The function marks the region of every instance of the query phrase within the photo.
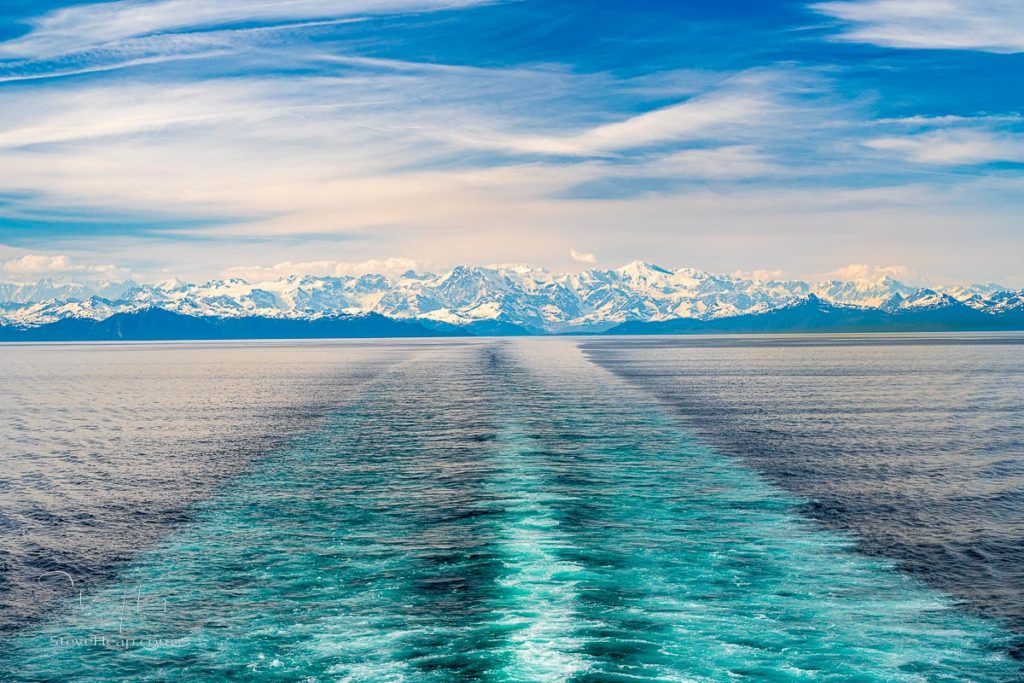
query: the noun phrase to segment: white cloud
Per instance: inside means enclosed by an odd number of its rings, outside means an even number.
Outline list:
[[[199,84],[171,84],[158,88],[145,85],[131,85],[112,87],[96,87],[0,99],[10,107],[0,115],[0,148],[15,148],[58,143],[85,142],[102,142],[102,138],[125,137],[159,132],[171,129],[207,127],[232,122],[248,125],[275,115],[280,109],[255,105],[259,87],[242,81],[224,81],[215,88]]]
[[[756,117],[769,116],[773,104],[764,94],[755,92],[743,92],[704,96],[642,114],[619,122],[599,126],[583,133],[558,140],[538,140],[538,148],[550,147],[552,151],[608,152],[639,147],[657,143],[695,137],[712,128],[748,123]]]
[[[552,267],[552,243],[569,244],[621,262],[637,258],[700,267],[711,272],[728,272],[752,258],[794,275],[821,271],[819,263],[904,263],[921,272],[941,272],[960,281],[995,279],[1022,288],[1018,255],[1023,245],[1018,206],[994,204],[988,194],[992,181],[976,179],[968,186],[934,188],[925,184],[853,190],[832,188],[748,187],[741,191],[716,185],[692,186],[682,193],[584,200],[545,197],[551,187],[565,182],[546,167],[530,166],[475,178],[473,192],[443,174],[353,189],[338,185],[307,213],[239,224],[234,234],[204,228],[202,240],[124,237],[67,245],[68,253],[84,262],[148,263],[147,277],[160,280],[171,274],[198,282],[222,271],[226,264],[304,263],[332,259],[353,263],[385,254],[411,255],[440,265],[421,266],[424,271],[459,263],[519,262]],[[1002,179],[998,191],[1020,194],[1024,187]],[[267,239],[248,239],[259,230],[268,233]],[[414,225],[406,215],[412,206],[417,212]],[[280,276],[280,270],[254,279]],[[282,236],[290,230],[298,232],[294,238]],[[348,207],[326,212],[331,205]],[[318,228],[318,236],[302,229]],[[877,259],[882,244],[885,260]],[[84,248],[95,253],[77,255]],[[277,257],[268,263],[268,251]]]
[[[776,125],[787,117],[792,121],[799,117],[798,107],[787,99],[788,95],[799,90],[802,86],[789,80],[792,75],[782,72],[753,71],[740,74],[703,93],[681,102],[656,109],[618,121],[595,126],[578,132],[547,135],[534,135],[481,129],[465,128],[443,134],[446,138],[469,147],[500,150],[516,153],[577,157],[613,155],[617,153],[671,142],[715,139],[719,137],[749,137],[768,126]]]
[[[890,278],[909,283],[913,283],[921,281],[921,276],[905,265],[889,265],[885,266],[862,264],[850,264],[830,272],[815,276],[814,279],[849,281],[859,281],[878,282],[885,278]]]
[[[594,253],[582,252],[577,251],[575,248],[570,248],[570,258],[575,262],[589,264],[593,264],[597,263],[597,258]]]
[[[347,276],[358,276],[366,274],[378,274],[396,278],[409,270],[422,271],[429,269],[428,263],[405,258],[388,258],[386,259],[373,259],[360,262],[346,262],[331,260],[304,262],[293,262],[287,261],[268,266],[239,266],[226,269],[222,273],[223,278],[238,277],[254,283],[271,281],[288,276],[302,276],[306,275],[338,277]]]
[[[731,145],[721,147],[684,150],[665,155],[641,167],[642,172],[654,175],[686,178],[709,179],[733,179],[750,178],[778,174],[782,169],[771,161],[769,157],[752,145]]]
[[[101,215],[105,212],[205,220],[202,237],[240,244],[246,239],[322,234],[359,250],[353,261],[379,253],[405,253],[435,259],[443,250],[503,261],[514,257],[499,250],[525,246],[506,243],[498,233],[540,219],[566,244],[587,243],[570,233],[584,220],[588,202],[570,199],[573,189],[595,181],[616,182],[623,174],[732,179],[765,175],[773,170],[766,154],[749,141],[769,135],[773,142],[814,129],[813,117],[825,117],[808,98],[806,111],[789,99],[793,92],[807,94],[808,77],[790,70],[747,72],[705,83],[705,92],[684,102],[612,124],[587,127],[581,123],[601,118],[602,104],[581,105],[576,94],[596,88],[612,94],[623,85],[611,76],[576,75],[556,68],[516,69],[466,68],[318,54],[317,49],[301,44],[284,59],[339,61],[346,65],[329,76],[261,76],[193,80],[183,77],[155,82],[130,78],[57,80],[42,87],[0,89],[0,191],[16,196],[19,210],[39,212],[57,205]],[[594,150],[571,161],[509,159],[503,151],[521,151],[522,140],[548,140],[541,148]],[[300,249],[297,241],[275,260],[304,263],[322,259],[320,247]],[[469,154],[460,131],[488,131],[479,147],[498,154]],[[679,146],[660,142],[663,136],[680,136],[699,148],[656,156]],[[626,159],[610,157],[648,143],[654,148]],[[206,267],[210,257],[200,252],[184,268]],[[263,263],[259,252],[226,263]],[[54,248],[79,250],[70,234]],[[193,253],[183,239],[172,248],[177,254]],[[494,145],[494,139],[512,141],[510,146]]]
[[[967,129],[936,130],[916,135],[883,137],[867,140],[864,144],[870,149],[897,154],[917,163],[940,165],[971,165],[1003,161],[1024,162],[1024,137],[1011,134]]]
[[[730,273],[733,277],[764,282],[768,282],[776,280],[782,280],[785,276],[785,271],[777,269],[757,269],[749,271],[741,270],[737,270]]]
[[[810,5],[814,10],[845,22],[850,25],[837,37],[842,40],[898,48],[978,50],[999,53],[1014,53],[1024,51],[1024,4],[1018,0],[844,0]]]
[[[106,85],[70,80],[41,89],[0,90],[0,191],[22,197],[18,203],[40,209],[55,205],[138,213],[149,211],[206,217],[219,224],[231,219],[236,234],[374,231],[442,227],[455,213],[488,207],[497,212],[510,203],[559,191],[594,176],[600,169],[586,163],[567,165],[514,164],[502,166],[494,159],[467,159],[464,147],[443,140],[444,132],[496,119],[497,101],[528,102],[558,88],[565,75],[546,71],[422,68],[409,64],[382,73],[383,65],[374,61],[372,73],[354,67],[335,77],[261,77],[151,83],[123,79]],[[540,99],[537,103],[542,110],[553,103]]]
[[[35,20],[31,31],[25,35],[0,44],[0,54],[13,58],[48,58],[149,35],[248,22],[272,22],[451,9],[480,4],[481,0],[329,0],[290,0],[286,2],[263,0],[159,0],[152,2],[137,0],[122,0],[74,6],[56,10]]]
[[[323,54],[324,43],[279,36],[249,52],[219,30],[116,38],[110,54],[206,54],[222,49],[233,55],[211,69],[169,64],[158,73],[125,71],[116,78],[58,79],[25,87],[0,88],[0,189],[11,207],[36,216],[60,208],[96,216],[145,216],[148,224],[168,216],[206,222],[192,232],[203,239],[178,239],[168,231],[88,237],[68,232],[35,244],[89,261],[146,264],[192,278],[205,278],[233,263],[267,264],[268,248],[276,265],[230,269],[230,273],[258,279],[310,272],[333,274],[359,271],[339,266],[381,254],[409,254],[443,263],[509,261],[546,264],[553,243],[581,245],[624,261],[637,257],[637,229],[649,253],[680,253],[724,271],[736,268],[735,254],[753,251],[764,261],[801,273],[807,253],[828,254],[826,263],[875,258],[855,251],[870,238],[905,247],[893,260],[921,252],[922,234],[940,234],[933,244],[944,245],[973,229],[966,251],[977,255],[978,271],[1011,258],[1004,244],[1019,244],[1019,220],[995,202],[958,202],[955,191],[929,192],[904,186],[849,193],[837,188],[847,164],[875,170],[879,156],[846,141],[856,154],[836,161],[847,123],[862,131],[856,110],[838,106],[823,80],[794,68],[737,75],[707,74],[663,94],[630,94],[631,83],[607,74],[583,74],[558,66],[505,69],[470,68]],[[789,172],[814,173],[822,179],[811,188],[749,183],[739,193],[725,181],[704,186],[622,182],[625,174],[726,180],[771,177],[777,160]],[[30,37],[52,39],[55,49],[73,49],[90,17],[80,13],[66,34],[38,22]],[[93,64],[99,48],[86,54],[24,68],[25,73]],[[616,186],[626,191],[596,198],[576,189]],[[243,3],[202,0],[196,6],[236,11]],[[635,116],[623,113],[686,97],[683,101]],[[46,45],[12,42],[24,56]],[[105,3],[88,9],[137,7],[140,3]],[[507,153],[541,156],[527,164]],[[209,78],[227,72],[260,76]],[[294,4],[251,2],[250,7]],[[920,258],[947,259],[948,253]]]
[[[876,119],[874,123],[880,125],[898,125],[918,127],[922,128],[964,124],[987,124],[1020,123],[1023,117],[1019,114],[986,115],[974,116],[944,115],[932,116],[918,115],[905,117]]]
[[[0,262],[0,272],[6,277],[36,279],[47,276],[74,276],[79,279],[124,279],[130,276],[129,270],[110,264],[84,264],[75,262],[66,255],[32,254],[25,254],[20,257]]]

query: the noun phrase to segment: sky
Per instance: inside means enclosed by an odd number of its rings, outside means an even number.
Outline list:
[[[184,279],[438,269],[457,264],[527,263],[556,270],[615,267],[638,258],[672,267],[793,277],[898,275],[923,281],[993,281],[1024,288],[1024,4],[1018,0],[618,0],[123,0],[112,2],[5,0],[0,6],[0,280],[26,281],[42,277]]]

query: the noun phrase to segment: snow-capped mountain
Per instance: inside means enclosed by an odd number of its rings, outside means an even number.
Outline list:
[[[262,283],[235,278],[192,284],[174,280],[153,284],[122,282],[93,285],[46,280],[30,284],[0,284],[0,324],[31,327],[67,318],[103,319],[119,312],[130,312],[152,307],[189,315],[225,318],[248,316],[307,319],[372,312],[394,319],[411,319],[433,324],[469,325],[481,323],[508,323],[536,332],[556,332],[577,329],[597,330],[630,321],[654,322],[684,318],[706,320],[767,312],[812,296],[834,304],[880,309],[891,313],[902,310],[962,306],[993,314],[1024,310],[1024,293],[989,284],[940,290],[916,288],[893,279],[809,282],[798,280],[762,281],[683,268],[672,270],[638,261],[614,270],[593,269],[578,273],[556,273],[523,265],[484,267],[458,266],[444,273],[408,273],[392,278],[377,274],[348,277],[290,276]]]

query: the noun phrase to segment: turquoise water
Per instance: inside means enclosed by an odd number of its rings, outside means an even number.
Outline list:
[[[667,338],[596,339],[580,345],[587,357],[649,395],[657,397],[683,428],[695,432],[718,452],[735,456],[777,486],[809,501],[800,511],[833,531],[854,535],[863,553],[895,560],[904,571],[953,596],[977,614],[999,620],[1024,637],[1024,334],[944,334],[747,336],[728,338]],[[1015,647],[1016,656],[1024,661],[1024,638]]]
[[[1009,636],[993,623],[963,614],[945,597],[883,563],[854,553],[851,540],[818,528],[795,513],[801,501],[781,493],[734,460],[721,456],[679,426],[645,395],[585,360],[574,343],[556,340],[485,342],[421,349],[369,381],[357,398],[196,505],[191,520],[122,569],[116,582],[78,596],[73,589],[51,619],[6,643],[0,666],[9,681],[439,681],[472,680],[515,681],[1008,681],[1018,679],[1019,665],[1004,654]]]

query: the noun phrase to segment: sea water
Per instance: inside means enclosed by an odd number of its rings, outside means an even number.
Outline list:
[[[333,681],[730,681],[1013,681],[1020,666],[1008,653],[1015,640],[1006,623],[969,614],[948,592],[936,590],[881,556],[865,556],[852,533],[825,528],[804,513],[809,500],[787,491],[683,424],[662,399],[589,361],[575,339],[338,345],[261,349],[265,362],[282,352],[276,368],[304,376],[289,388],[321,387],[305,397],[301,429],[219,469],[220,476],[157,534],[139,535],[139,550],[81,589],[73,556],[37,583],[53,603],[4,639],[0,662],[5,681],[226,680]],[[235,426],[266,434],[266,415],[282,415],[253,395],[251,410]],[[56,527],[73,514],[56,499],[45,503]],[[231,364],[250,349],[226,349],[220,360]],[[46,537],[37,532],[34,541],[45,556]]]
[[[582,345],[586,356],[653,396],[688,429],[698,434],[718,451],[739,457],[775,484],[806,499],[801,512],[832,529],[854,534],[861,552],[896,559],[902,569],[961,599],[965,608],[1006,621],[1024,633],[1024,334],[900,334],[896,335],[694,337],[600,340]]]

